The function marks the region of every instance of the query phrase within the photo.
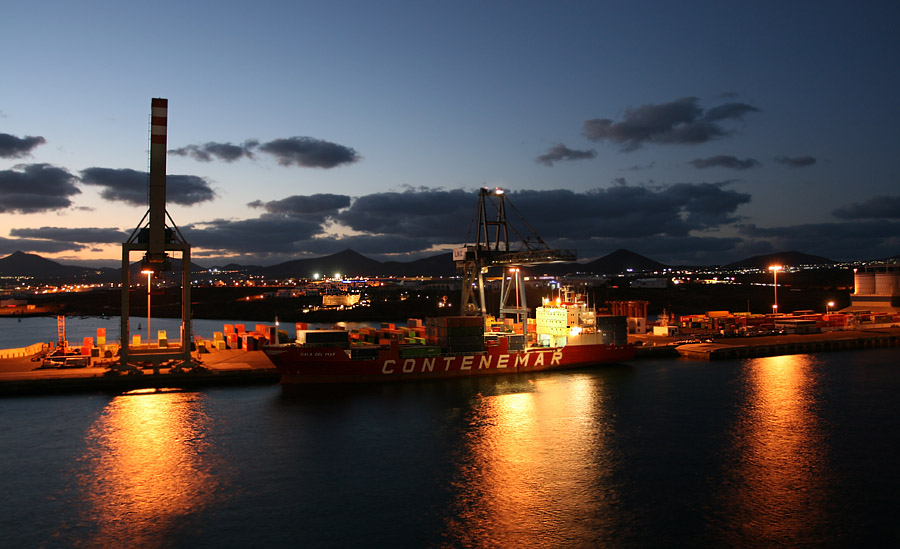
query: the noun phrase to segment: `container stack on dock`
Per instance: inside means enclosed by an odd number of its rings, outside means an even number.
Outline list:
[[[484,319],[479,316],[452,316],[450,317],[440,317],[427,319],[426,331],[427,335],[427,342],[432,345],[436,345],[452,353],[479,352],[484,350]]]
[[[248,351],[260,350],[262,345],[275,342],[275,326],[256,324],[254,331],[247,331],[245,324],[224,324],[222,332],[214,332],[212,342],[199,336],[195,336],[194,341],[197,348],[210,348],[218,350],[235,349],[242,349]]]

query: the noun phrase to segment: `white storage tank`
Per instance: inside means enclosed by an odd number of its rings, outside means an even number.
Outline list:
[[[876,286],[875,285],[875,274],[871,272],[857,271],[854,276],[855,280],[855,295],[871,295],[875,293]]]
[[[898,273],[894,272],[877,272],[875,275],[875,295],[894,295],[898,287],[897,281]]]

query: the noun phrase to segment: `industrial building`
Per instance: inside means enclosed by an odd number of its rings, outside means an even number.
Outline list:
[[[850,296],[851,306],[840,311],[849,313],[864,312],[887,314],[893,314],[900,313],[900,264],[894,263],[881,263],[854,269],[854,291]]]

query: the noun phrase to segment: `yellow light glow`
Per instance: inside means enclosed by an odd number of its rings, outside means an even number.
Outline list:
[[[88,499],[85,511],[96,526],[95,538],[85,544],[91,546],[117,546],[127,538],[131,546],[154,545],[188,516],[201,511],[222,494],[221,470],[224,465],[211,449],[206,435],[211,421],[206,413],[202,394],[177,392],[151,392],[142,390],[114,398],[88,432],[84,458],[85,472],[81,477]]]
[[[744,457],[726,472],[725,490],[718,496],[728,515],[736,517],[737,538],[730,543],[726,539],[724,545],[740,545],[736,540],[757,539],[765,545],[792,539],[787,545],[798,545],[816,534],[813,525],[820,524],[828,500],[829,487],[819,473],[827,465],[829,448],[823,433],[814,396],[821,376],[818,361],[814,355],[786,355],[750,360],[745,367],[744,381],[747,390],[733,431],[732,450]],[[788,532],[793,538],[784,538]]]

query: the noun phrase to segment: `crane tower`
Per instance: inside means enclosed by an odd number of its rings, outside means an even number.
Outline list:
[[[151,364],[155,373],[159,373],[160,366],[165,363],[177,371],[191,364],[191,350],[190,247],[166,210],[166,162],[168,99],[153,98],[151,105],[150,136],[149,207],[141,221],[122,246],[122,306],[121,317],[120,368],[133,371]],[[152,344],[150,316],[151,278],[162,278],[164,273],[173,269],[169,252],[180,252],[181,274],[181,304],[182,320],[180,345],[170,345],[158,337],[156,346]],[[131,272],[130,255],[132,251],[145,252],[141,261],[141,273],[147,275],[147,293],[148,337],[145,344],[136,344],[130,340],[130,303]]]
[[[461,303],[461,315],[486,315],[484,288],[484,275],[493,267],[511,268],[508,286],[506,273],[501,278],[500,318],[509,313],[525,318],[528,312],[525,296],[525,289],[519,266],[574,261],[577,257],[574,250],[551,249],[524,220],[519,219],[532,234],[523,238],[509,222],[507,215],[507,195],[502,189],[480,189],[475,222],[476,226],[474,244],[453,250],[453,258],[463,276]],[[510,232],[519,238],[513,241],[515,248],[510,243]],[[513,299],[511,293],[515,296],[515,306],[506,305]]]

